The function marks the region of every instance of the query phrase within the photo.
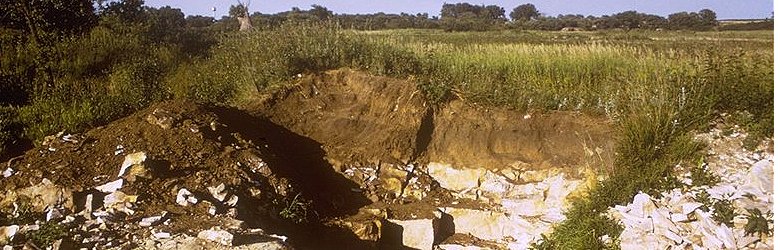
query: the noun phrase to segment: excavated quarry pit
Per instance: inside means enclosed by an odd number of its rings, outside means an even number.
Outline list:
[[[111,214],[116,223],[136,223],[143,217],[166,211],[171,222],[155,229],[190,235],[232,219],[243,221],[241,227],[232,229],[234,245],[253,240],[247,229],[261,228],[267,234],[287,235],[291,247],[306,249],[409,249],[453,245],[506,249],[513,244],[526,244],[560,217],[564,199],[575,190],[588,171],[610,168],[613,158],[612,128],[605,119],[567,112],[528,114],[502,109],[481,107],[458,100],[436,106],[427,103],[413,82],[342,69],[302,77],[293,85],[241,108],[217,107],[178,101],[160,103],[129,117],[79,135],[60,135],[2,165],[13,170],[13,174],[0,180],[0,185],[6,192],[0,200],[0,211],[8,211],[28,187],[37,187],[48,181],[70,195],[60,206],[74,215],[85,208],[84,199],[88,194],[103,197],[94,187],[117,178],[118,167],[134,152],[144,152],[148,157],[142,162],[147,175],[126,183],[120,190],[125,193],[138,196],[133,215]],[[209,189],[223,183],[228,193],[239,198],[234,206],[209,196]],[[176,192],[182,188],[190,190],[201,202],[187,207],[176,204]],[[149,228],[125,227],[119,234],[149,236]],[[302,208],[286,218],[279,213],[293,207]],[[528,211],[528,202],[543,202],[536,211]],[[529,228],[503,228],[503,224],[525,225]],[[54,204],[39,204],[39,214]],[[87,234],[92,231],[72,229],[77,234]],[[479,226],[470,222],[497,221]]]
[[[504,198],[526,198],[533,195],[490,190],[487,183],[492,181],[509,189],[528,183],[540,183],[559,174],[571,180],[587,179],[586,173],[611,169],[614,155],[612,129],[606,119],[569,112],[553,112],[541,114],[528,114],[504,109],[479,107],[458,99],[436,107],[427,103],[412,81],[373,76],[346,69],[302,77],[294,86],[266,97],[246,109],[254,115],[262,117],[297,134],[315,141],[321,145],[329,167],[351,180],[372,203],[351,217],[330,222],[354,231],[361,239],[378,242],[377,247],[392,249],[405,245],[403,233],[398,231],[398,223],[390,222],[426,218],[431,219],[435,230],[434,245],[452,241],[483,242],[483,239],[456,233],[451,216],[443,212],[441,208],[451,207],[484,211],[502,212],[501,203],[519,201]],[[476,246],[497,248],[489,241]],[[546,201],[548,189],[544,189],[541,199]],[[378,229],[382,235],[371,235]]]
[[[465,168],[480,167],[492,170],[513,166],[524,166],[529,170],[556,167],[586,166],[610,167],[613,159],[612,129],[605,119],[568,112],[556,112],[534,115],[496,108],[484,108],[458,100],[436,107],[426,104],[422,95],[413,82],[383,77],[372,76],[359,72],[343,69],[304,77],[293,87],[267,98],[258,105],[248,108],[251,113],[262,116],[294,132],[323,144],[329,160],[336,166],[357,162],[375,163],[380,162],[396,164],[442,162]]]

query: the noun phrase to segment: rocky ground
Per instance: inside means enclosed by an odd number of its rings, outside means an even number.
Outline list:
[[[411,82],[340,70],[301,78],[298,85],[258,99],[242,109],[210,106],[180,101],[162,102],[128,117],[81,134],[57,133],[24,154],[1,164],[0,242],[5,248],[106,249],[525,249],[563,219],[569,201],[597,183],[604,170],[611,167],[613,147],[609,122],[573,113],[529,114],[481,108],[456,100],[442,107],[427,106]],[[754,217],[772,212],[772,149],[764,146],[758,154],[742,150],[739,142],[742,134],[724,136],[717,130],[698,136],[712,145],[706,166],[718,177],[706,186],[700,184],[698,173],[680,173],[688,188],[671,191],[658,200],[639,193],[632,204],[615,207],[609,212],[627,228],[619,240],[622,247],[651,246],[687,249],[694,248],[771,247],[771,236],[759,233],[745,236],[745,232],[764,226]],[[724,215],[722,199],[734,206],[730,223],[713,223]],[[711,199],[699,198],[705,192]]]
[[[683,171],[679,178],[686,186],[661,194],[661,198],[653,198],[641,192],[635,196],[632,203],[622,206],[613,207],[609,212],[626,227],[620,237],[620,246],[624,249],[648,248],[659,249],[773,249],[772,231],[774,227],[772,219],[773,194],[773,151],[770,142],[766,142],[754,151],[745,150],[740,144],[746,137],[745,133],[733,132],[727,134],[722,130],[716,128],[707,133],[697,135],[697,139],[706,142],[709,146],[708,155],[700,167],[709,171],[713,175],[703,176],[695,171]],[[739,128],[730,128],[726,131],[740,131]]]

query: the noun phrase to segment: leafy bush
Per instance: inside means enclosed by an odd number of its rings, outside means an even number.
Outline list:
[[[33,231],[27,236],[36,246],[47,248],[51,246],[56,240],[61,239],[67,235],[67,230],[65,226],[61,225],[54,221],[50,221],[40,226],[39,230]]]
[[[703,74],[704,82],[715,101],[714,108],[721,112],[726,112],[738,115],[742,119],[736,119],[740,125],[747,128],[752,140],[765,137],[771,136],[773,131],[773,116],[774,112],[773,97],[773,73],[771,59],[758,55],[739,50],[736,54],[726,54],[709,51],[705,61],[705,68]]]
[[[749,214],[748,219],[748,223],[745,227],[745,236],[758,234],[760,238],[762,235],[772,235],[773,231],[769,227],[769,223],[773,223],[771,210],[766,216],[757,208],[752,208],[748,210]]]

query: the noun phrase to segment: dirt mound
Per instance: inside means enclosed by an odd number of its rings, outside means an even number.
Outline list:
[[[74,240],[69,247],[99,247],[119,246],[140,247],[137,239],[162,231],[176,235],[185,234],[194,237],[200,231],[217,226],[236,234],[231,244],[242,244],[242,234],[258,234],[255,229],[268,234],[276,233],[291,236],[292,244],[303,246],[328,246],[334,243],[359,246],[364,243],[347,233],[321,224],[326,218],[354,213],[369,202],[361,193],[352,191],[355,185],[337,173],[323,159],[324,154],[317,143],[267,121],[232,108],[203,106],[187,102],[174,101],[157,104],[133,115],[82,134],[50,136],[41,146],[3,164],[10,176],[0,179],[0,186],[6,191],[0,200],[2,215],[0,226],[34,223],[53,209],[62,214],[56,221],[67,228],[67,238]],[[152,227],[138,225],[146,218],[162,215],[166,223]],[[19,219],[17,206],[31,205],[29,219]],[[104,185],[111,185],[121,181],[117,190],[103,191]],[[25,238],[15,237],[18,244],[25,244]],[[121,205],[119,209],[110,203],[118,199]],[[48,189],[54,194],[41,196]],[[177,198],[191,199],[182,203]]]

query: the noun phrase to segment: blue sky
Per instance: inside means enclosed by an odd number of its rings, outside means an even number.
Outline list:
[[[560,14],[606,15],[628,10],[632,10],[664,16],[678,11],[696,11],[706,8],[714,10],[718,15],[718,19],[751,18],[765,18],[771,16],[773,9],[773,0],[557,0],[535,1],[483,0],[474,1],[468,0],[457,1],[417,0],[393,0],[347,1],[325,0],[314,1],[308,0],[272,1],[253,0],[250,5],[250,12],[275,13],[289,10],[293,7],[308,9],[313,4],[322,5],[337,13],[374,13],[378,12],[393,13],[428,13],[432,16],[438,16],[442,4],[446,2],[451,3],[466,2],[474,4],[497,5],[505,8],[507,16],[516,5],[527,3],[533,3],[543,14],[554,16]],[[186,15],[214,15],[210,8],[217,7],[216,16],[226,15],[230,5],[238,3],[234,0],[146,0],[147,5],[157,7],[168,5],[182,10]],[[245,2],[250,0],[241,0]]]

